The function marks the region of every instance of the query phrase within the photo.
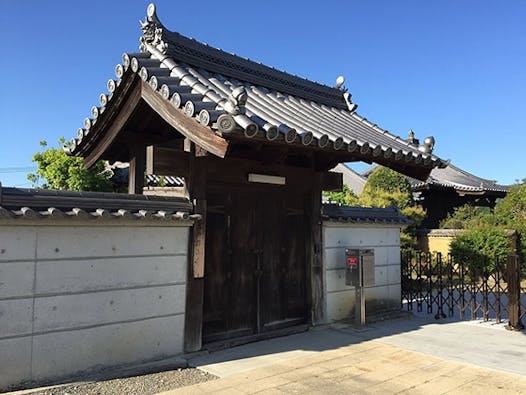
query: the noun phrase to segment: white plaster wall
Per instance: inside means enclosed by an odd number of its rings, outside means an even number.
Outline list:
[[[129,222],[102,223],[65,221],[60,224],[53,224],[46,220],[18,220],[0,223],[0,391],[24,382],[52,380],[107,367],[139,363],[173,356],[183,352],[186,277],[189,223],[158,222]]]
[[[345,273],[346,269],[345,248],[374,249],[375,259],[375,285],[365,289],[366,305],[366,312],[377,314],[399,308],[401,288],[400,279],[400,227],[391,225],[371,225],[325,222],[323,226],[323,252],[325,307],[325,322],[332,322],[350,318],[354,315],[355,297],[355,288],[345,285]]]

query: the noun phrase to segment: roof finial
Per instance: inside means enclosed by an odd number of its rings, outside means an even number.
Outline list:
[[[413,130],[411,128],[408,133],[408,141],[410,142],[414,141],[415,135]]]
[[[158,19],[156,13],[156,7],[154,3],[150,3],[147,7],[147,16],[148,20],[152,22],[154,21],[158,21]]]
[[[147,18],[143,21],[139,21],[144,35],[140,39],[141,45],[140,47],[141,51],[147,51],[146,45],[148,44],[155,46],[162,53],[164,53],[166,49],[167,45],[163,40],[163,33],[165,29],[157,16],[156,11],[156,7],[154,3],[150,3],[147,8]]]
[[[337,77],[335,87],[337,89],[345,90],[344,86],[343,85],[345,81],[345,78],[341,75]]]
[[[429,136],[424,139],[424,143],[418,147],[421,152],[428,153],[432,153],[434,148],[435,142],[435,140],[433,136]]]
[[[415,134],[413,130],[411,128],[408,133],[408,135],[407,142],[412,145],[417,146],[418,146],[419,142],[419,140],[415,138]]]

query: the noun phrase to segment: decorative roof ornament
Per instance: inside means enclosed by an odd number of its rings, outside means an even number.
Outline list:
[[[347,108],[351,113],[355,111],[358,107],[356,103],[352,103],[351,98],[352,96],[344,85],[345,81],[344,77],[340,75],[340,76],[337,77],[336,82],[334,88],[339,90],[343,93],[343,97],[346,104]]]
[[[433,136],[429,136],[424,139],[424,143],[418,147],[419,151],[430,154],[432,153],[434,148],[435,143],[435,139]]]
[[[408,133],[408,135],[407,142],[412,145],[417,146],[418,146],[419,142],[419,140],[415,138],[415,134],[413,130],[411,128]]]
[[[341,75],[337,77],[335,87],[337,89],[339,89],[343,91],[346,91],[346,89],[343,84],[344,84],[345,80],[345,78]]]
[[[163,41],[163,34],[165,29],[158,17],[156,13],[156,8],[154,3],[150,3],[147,8],[147,18],[143,21],[139,21],[141,28],[143,32],[143,36],[140,39],[141,44],[139,49],[143,52],[147,51],[146,50],[146,44],[149,44],[155,47],[161,52],[165,55],[168,44]]]
[[[357,108],[359,106],[355,103],[352,103],[351,99],[352,95],[348,92],[344,92],[343,95],[345,102],[350,113],[354,112]]]
[[[412,145],[419,148],[418,149],[418,150],[423,153],[431,154],[433,151],[435,143],[435,140],[433,136],[429,136],[425,138],[423,144],[420,144],[420,140],[415,137],[415,133],[411,128],[408,133],[408,137],[407,142]]]

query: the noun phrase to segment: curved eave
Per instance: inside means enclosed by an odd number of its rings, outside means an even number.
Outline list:
[[[508,193],[507,189],[494,188],[482,187],[473,187],[469,186],[448,184],[433,182],[429,183],[420,183],[412,185],[412,190],[416,192],[431,190],[450,190],[455,192],[461,195],[488,195],[500,197],[504,197]]]
[[[147,52],[123,55],[123,62],[115,67],[117,79],[108,81],[109,94],[100,94],[100,105],[92,108],[92,117],[87,118],[68,150],[71,154],[84,157],[87,165],[91,166],[104,155],[115,141],[139,104],[144,102],[167,123],[199,146],[219,157],[226,156],[229,140],[241,139],[270,144],[284,144],[299,148],[325,152],[340,162],[361,161],[378,163],[420,180],[426,179],[433,167],[443,167],[448,164],[432,154],[420,152],[398,137],[387,132],[354,112],[325,106],[288,95],[284,100],[279,93],[269,92],[263,87],[247,86],[248,102],[239,112],[228,111],[228,103],[235,88],[245,86],[238,81],[230,81],[219,75],[176,62],[149,45]]]
[[[105,154],[120,134],[125,132],[124,127],[142,100],[167,123],[183,135],[209,152],[220,157],[225,157],[228,147],[228,142],[216,134],[209,128],[193,121],[155,92],[150,85],[144,82],[138,75],[130,70],[125,73],[122,79],[117,81],[115,90],[107,96],[107,102],[102,111],[100,106],[97,118],[90,118],[85,121],[85,127],[79,130],[77,138],[73,139],[66,151],[72,155],[83,157],[87,167],[93,166],[98,160],[103,159]]]

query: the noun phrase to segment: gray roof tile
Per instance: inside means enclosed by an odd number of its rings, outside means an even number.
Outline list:
[[[486,179],[476,176],[449,163],[445,168],[434,168],[426,181],[421,181],[407,176],[413,191],[418,191],[431,188],[454,189],[460,192],[472,193],[489,192],[494,192],[505,193],[509,191],[510,186],[497,184],[496,181]],[[360,174],[365,180],[377,166],[372,166]]]
[[[92,111],[92,118],[87,118],[83,128],[67,150],[76,155],[82,151],[81,147],[89,143],[89,132],[106,106],[110,105],[113,94],[122,80],[131,74],[136,73],[176,107],[184,108],[186,114],[222,133],[241,130],[248,139],[260,133],[270,140],[279,138],[288,143],[315,145],[326,149],[355,151],[370,156],[372,161],[376,157],[393,158],[401,162],[411,162],[428,166],[445,166],[444,162],[433,154],[424,153],[398,136],[393,135],[354,112],[354,105],[344,98],[345,91],[301,78],[211,47],[166,29],[155,15],[155,6],[149,5],[147,21],[143,22],[142,52],[124,54],[122,64],[116,66],[116,79],[108,82],[109,95],[101,94],[101,106]],[[241,92],[241,102],[234,97]]]
[[[338,204],[323,204],[322,209],[322,218],[325,220],[341,222],[359,223],[364,224],[393,224],[406,226],[412,224],[412,221],[400,213],[398,209],[394,207],[382,208],[354,207],[337,205]]]
[[[197,218],[192,214],[194,206],[185,199],[172,197],[166,198],[156,196],[134,195],[109,193],[44,190],[4,187],[0,186],[0,219],[43,219],[47,218],[60,219],[74,218],[79,219],[129,219],[190,220]]]
[[[471,192],[483,192],[487,191],[502,192],[508,192],[510,187],[508,186],[498,184],[494,181],[481,178],[459,168],[451,164],[444,168],[436,168],[432,170],[428,179],[424,182],[411,178],[409,178],[413,190],[419,190],[428,188],[429,186],[441,188],[452,188],[458,191]]]

